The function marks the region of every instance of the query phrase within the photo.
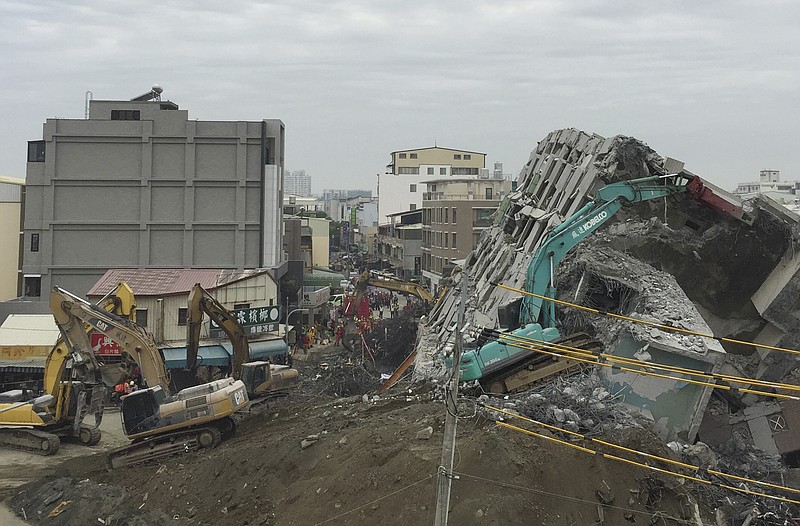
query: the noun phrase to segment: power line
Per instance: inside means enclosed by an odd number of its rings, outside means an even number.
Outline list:
[[[793,354],[800,355],[800,350],[791,349],[724,337],[718,337],[711,334],[707,334],[683,328],[635,318],[601,310],[556,299],[512,287],[499,283],[491,283],[500,288],[524,295],[551,302],[560,305],[584,311],[607,316],[627,321],[645,325],[669,332],[676,332],[715,340],[723,342],[754,346],[760,348]]]
[[[722,379],[721,376],[693,369],[685,368],[635,360],[604,353],[595,353],[550,342],[494,331],[498,337],[511,347],[586,364],[604,367],[620,371],[688,383],[733,392],[741,392],[782,399],[800,400],[800,396],[784,394],[714,383],[714,379]],[[770,382],[730,376],[725,375],[725,381],[734,381],[744,383],[754,383],[760,385],[795,391],[800,391],[800,386]],[[696,376],[712,381],[703,381],[673,376],[625,367],[611,362],[618,362],[630,365],[634,365],[647,369],[666,370],[670,372],[692,376]],[[549,351],[545,348],[553,348],[562,352]]]
[[[435,476],[433,473],[423,478],[404,487],[356,507],[320,522],[316,522],[314,526],[318,526],[339,519],[385,499],[398,494],[426,481],[429,480]]]
[[[459,472],[453,472],[461,479],[466,478],[492,485],[541,495],[571,502],[575,502],[595,506],[600,504],[597,502],[538,489],[490,479],[470,474]],[[627,512],[653,518],[665,518],[680,524],[695,525],[695,521],[690,521],[670,516],[666,516],[660,512],[653,513],[626,507],[602,504],[603,508],[611,509],[624,512]]]
[[[480,404],[488,409],[508,416],[526,421],[542,427],[609,447],[694,471],[698,474],[708,474],[729,479],[733,479],[740,482],[753,484],[791,493],[800,494],[800,489],[788,487],[738,476],[712,469],[704,468],[666,458],[618,445],[604,440],[588,437],[582,434],[547,424],[488,405]],[[703,484],[728,489],[732,491],[793,504],[800,505],[800,500],[796,500],[770,495],[755,491],[705,479],[695,476],[678,473],[614,455],[600,452],[596,450],[575,444],[550,436],[544,435],[500,421],[496,421],[496,425],[515,431],[566,446],[588,454],[597,455],[604,458],[632,465],[664,474],[686,479]]]

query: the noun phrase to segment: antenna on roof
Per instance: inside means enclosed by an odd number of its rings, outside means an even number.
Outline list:
[[[163,88],[158,84],[154,84],[149,92],[146,93],[131,99],[131,101],[148,101],[152,100],[159,101],[161,100],[161,93],[163,92]]]

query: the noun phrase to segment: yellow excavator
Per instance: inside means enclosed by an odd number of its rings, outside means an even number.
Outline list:
[[[114,468],[135,465],[186,451],[214,447],[226,436],[233,433],[236,423],[229,417],[247,405],[248,397],[244,384],[231,378],[223,379],[184,389],[174,394],[169,389],[169,376],[162,357],[151,336],[139,326],[127,319],[105,311],[58,287],[54,287],[50,296],[50,307],[67,343],[73,354],[88,355],[94,360],[84,323],[117,342],[126,358],[138,364],[144,387],[121,398],[121,417],[124,434],[134,442],[129,446],[109,453],[108,466]],[[108,383],[123,380],[125,371],[119,371],[119,376]],[[110,370],[104,372],[108,382]]]
[[[102,368],[97,362],[91,348],[73,349],[62,336],[55,344],[46,359],[41,393],[19,389],[0,393],[0,446],[8,447],[45,455],[55,454],[60,446],[60,439],[65,437],[75,439],[81,444],[89,446],[97,444],[101,437],[98,427],[103,415],[103,404],[106,392],[102,379]],[[130,320],[135,320],[136,303],[133,293],[126,283],[120,283],[114,291],[102,299],[93,307]],[[72,329],[87,333],[93,331],[92,327],[81,324]],[[84,420],[94,415],[94,425],[84,424]]]
[[[383,289],[412,295],[428,303],[433,302],[433,295],[423,286],[417,283],[402,280],[389,276],[374,274],[367,270],[362,273],[356,280],[353,294],[348,298],[348,302],[345,308],[345,333],[342,339],[343,346],[349,351],[355,352],[360,336],[356,330],[354,319],[365,296],[367,287],[371,286]]]
[[[245,384],[249,397],[257,397],[272,394],[284,393],[299,386],[299,374],[297,370],[286,365],[271,364],[267,361],[250,361],[249,343],[245,331],[234,314],[225,308],[197,282],[189,293],[187,313],[187,368],[193,374],[197,364],[197,357],[202,323],[205,314],[225,332],[231,343],[233,350],[231,373],[234,379],[240,380]]]

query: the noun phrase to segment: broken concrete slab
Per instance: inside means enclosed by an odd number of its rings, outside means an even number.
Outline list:
[[[668,199],[624,208],[605,229],[593,234],[604,243],[672,275],[705,320],[708,330],[717,335],[752,341],[768,322],[750,300],[793,246],[793,234],[780,210],[747,202],[756,212],[753,225],[734,221],[690,200]],[[521,289],[530,258],[546,233],[576,210],[605,183],[684,170],[683,162],[660,156],[641,141],[623,136],[607,138],[573,129],[555,130],[538,143],[518,177],[518,190],[501,205],[501,218],[484,232],[476,249],[466,261],[470,271],[469,295],[466,318],[473,325],[499,327],[497,309],[516,297],[514,293],[495,287],[492,282],[501,282]],[[435,370],[424,364],[434,361],[449,333],[443,329],[455,322],[462,274],[456,273],[449,282],[451,286],[443,303],[448,306],[432,311],[427,328],[420,333],[417,357],[417,373]],[[685,349],[689,357],[701,355],[708,343],[694,338],[677,339],[657,332],[635,336],[663,342],[668,351],[679,357]],[[656,310],[650,317],[660,322],[675,322],[668,313]],[[753,348],[725,343],[727,351],[752,352]],[[781,329],[800,334],[800,329],[776,324]],[[563,319],[564,331],[570,330],[569,319]],[[783,335],[778,341],[792,340]],[[581,244],[574,252],[585,249]],[[534,209],[536,213],[520,212]]]

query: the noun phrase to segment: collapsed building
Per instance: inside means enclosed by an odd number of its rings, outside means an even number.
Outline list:
[[[603,344],[604,353],[693,370],[778,382],[790,375],[797,363],[794,354],[724,340],[728,339],[790,349],[800,348],[800,312],[795,304],[800,280],[800,253],[796,250],[799,217],[764,196],[745,203],[715,187],[712,191],[739,212],[731,216],[680,195],[624,206],[603,228],[577,245],[555,270],[554,282],[560,299],[701,334],[713,334],[717,339],[666,331],[558,306],[557,323],[562,333],[589,332]],[[493,225],[486,230],[461,271],[454,272],[447,289],[422,326],[417,343],[416,377],[435,377],[444,371],[442,355],[452,350],[463,276],[469,276],[466,321],[471,327],[503,331],[514,328],[509,319],[517,316],[514,305],[521,295],[509,289],[525,289],[526,272],[534,252],[550,232],[577,211],[607,184],[645,177],[677,173],[693,176],[679,160],[661,156],[639,140],[623,136],[607,138],[573,129],[554,130],[538,144],[518,176],[516,191],[500,206]],[[746,440],[769,452],[781,454],[786,460],[799,456],[800,440],[794,440],[788,422],[800,422],[798,404],[768,401],[756,395],[725,391],[724,402],[730,410],[706,418],[706,410],[714,388],[685,381],[680,373],[661,379],[613,369],[600,371],[606,391],[620,395],[627,407],[650,421],[652,427],[663,439],[725,441],[735,427],[745,429]]]

